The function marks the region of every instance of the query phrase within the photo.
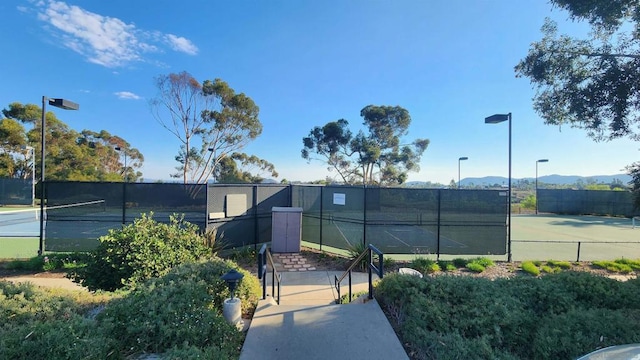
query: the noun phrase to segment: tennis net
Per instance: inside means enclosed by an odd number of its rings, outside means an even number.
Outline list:
[[[60,205],[44,207],[45,215],[44,220],[72,220],[86,216],[90,214],[102,213],[106,211],[105,200],[95,200],[86,202]],[[0,212],[0,226],[9,226],[23,223],[36,222],[40,220],[40,208],[29,208],[23,209],[9,210]]]

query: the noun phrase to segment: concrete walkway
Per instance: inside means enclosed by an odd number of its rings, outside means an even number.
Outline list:
[[[336,305],[337,293],[333,286],[335,274],[339,276],[342,272],[326,271],[308,271],[304,272],[282,272],[281,301],[278,306],[272,297],[260,301],[250,325],[240,357],[241,360],[265,359],[310,359],[409,359],[386,317],[375,300],[355,302],[347,305]],[[364,291],[368,289],[368,275],[364,273],[352,273],[352,286],[354,292]],[[348,294],[348,278],[344,278],[342,286],[341,294]]]

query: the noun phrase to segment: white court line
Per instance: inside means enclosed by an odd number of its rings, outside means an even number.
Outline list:
[[[406,242],[405,242],[398,237],[392,234],[387,230],[385,230],[385,234],[386,233],[398,241],[404,244],[404,245],[409,247],[410,245]]]

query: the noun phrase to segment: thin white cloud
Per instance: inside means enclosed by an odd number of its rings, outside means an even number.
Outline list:
[[[120,92],[113,93],[119,98],[122,99],[138,100],[142,98],[141,97],[131,92],[125,91],[122,91]]]
[[[191,55],[197,54],[198,48],[188,39],[170,34],[158,36],[158,32],[141,30],[137,28],[132,24],[128,24],[117,18],[105,16],[90,12],[74,5],[70,5],[60,1],[51,0],[38,2],[38,18],[50,25],[47,29],[62,40],[60,43],[87,58],[90,62],[111,68],[121,67],[133,62],[146,61],[145,56],[150,53],[161,52],[163,46],[169,45],[171,49]]]
[[[183,52],[190,55],[196,55],[198,52],[198,48],[189,40],[183,37],[179,37],[175,35],[171,34],[167,34],[165,37],[169,43],[172,48],[176,51]]]

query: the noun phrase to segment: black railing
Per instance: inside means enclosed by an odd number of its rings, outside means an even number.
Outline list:
[[[373,245],[369,244],[365,250],[355,259],[344,273],[339,277],[335,276],[334,283],[337,293],[337,298],[336,303],[341,303],[341,293],[340,289],[342,280],[348,276],[349,294],[349,302],[353,301],[352,282],[352,278],[351,276],[353,268],[362,260],[364,256],[368,254],[368,299],[373,299],[373,284],[372,271],[375,271],[379,278],[382,279],[384,274],[383,259],[384,254]],[[378,254],[378,266],[375,265],[373,261],[373,253]]]
[[[258,254],[258,277],[262,283],[262,291],[263,289],[262,299],[266,299],[267,295],[267,283],[266,279],[267,269],[269,265],[271,268],[271,275],[272,273],[271,286],[272,288],[270,296],[275,297],[277,304],[280,304],[281,276],[276,269],[269,249],[268,249],[266,244],[263,244]],[[275,295],[275,288],[277,282],[277,296]]]

